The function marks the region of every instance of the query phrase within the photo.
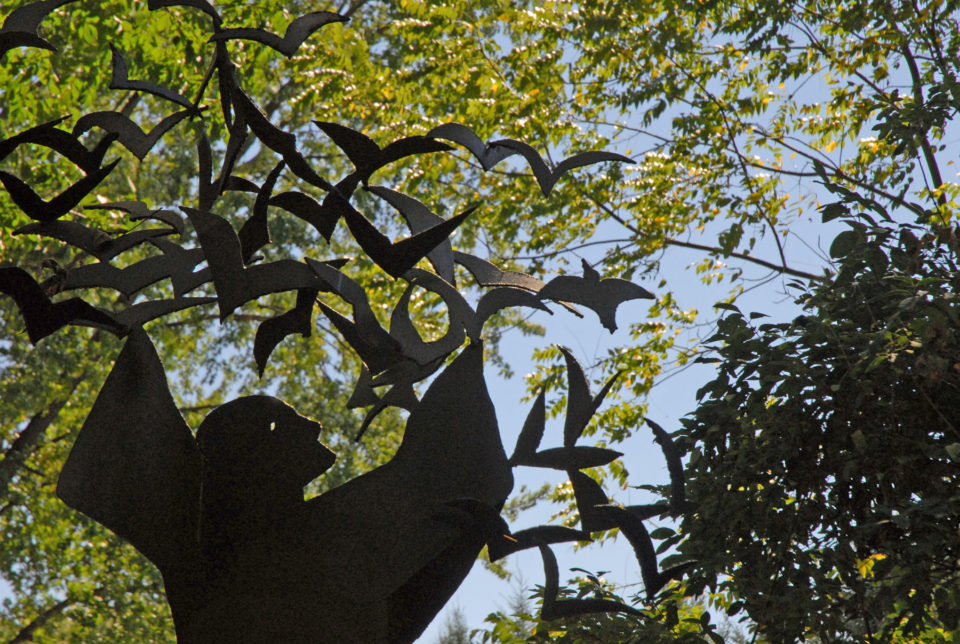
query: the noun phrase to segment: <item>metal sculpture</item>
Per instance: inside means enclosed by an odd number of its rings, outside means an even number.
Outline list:
[[[585,262],[582,276],[559,276],[546,283],[522,272],[504,271],[482,258],[454,250],[448,238],[476,207],[444,220],[412,196],[368,183],[374,173],[404,157],[452,150],[442,139],[467,148],[487,171],[513,154],[525,158],[545,196],[571,168],[606,161],[633,162],[622,155],[597,151],[578,154],[551,168],[531,146],[511,139],[485,143],[465,125],[452,123],[382,146],[358,131],[325,120],[314,122],[345,154],[355,169],[337,183],[326,180],[298,150],[295,135],[275,126],[243,89],[227,45],[232,39],[254,39],[289,57],[317,30],[348,18],[324,11],[294,19],[283,38],[258,29],[224,28],[215,8],[205,1],[149,1],[150,11],[181,4],[211,16],[216,56],[211,69],[229,136],[217,178],[205,132],[198,137],[198,205],[156,210],[140,201],[85,205],[125,212],[131,221],[162,223],[117,237],[66,218],[113,170],[118,161],[103,162],[115,141],[142,160],[164,135],[190,117],[202,119],[205,109],[174,90],[130,77],[123,54],[114,47],[110,88],[149,93],[185,108],[164,118],[147,134],[120,112],[97,112],[80,117],[71,131],[58,127],[63,119],[42,124],[0,141],[0,160],[21,145],[44,145],[73,162],[86,175],[50,201],[44,201],[19,177],[0,170],[0,180],[13,202],[35,221],[16,233],[55,238],[98,261],[62,269],[41,285],[21,267],[0,266],[0,292],[14,298],[33,344],[68,324],[96,326],[126,337],[126,343],[79,433],[56,488],[62,500],[128,540],[161,570],[180,642],[410,642],[422,632],[463,580],[484,544],[493,560],[525,548],[539,547],[547,573],[542,615],[547,619],[599,611],[635,611],[618,601],[557,599],[557,564],[548,544],[589,540],[591,532],[620,528],[635,548],[648,594],[654,594],[686,566],[659,571],[644,518],[686,509],[678,454],[667,433],[651,424],[669,464],[674,498],[669,503],[623,508],[611,504],[597,482],[580,470],[610,464],[620,452],[576,443],[617,377],[593,397],[578,361],[564,348],[569,392],[562,447],[540,449],[545,423],[545,391],[537,398],[509,459],[504,450],[483,375],[482,326],[499,309],[521,306],[546,310],[549,300],[581,316],[573,304],[590,308],[611,332],[620,302],[653,296],[637,284],[601,276]],[[269,395],[240,398],[216,408],[192,433],[173,402],[162,365],[142,324],[177,310],[216,303],[222,321],[249,301],[284,290],[298,292],[295,307],[260,324],[252,350],[261,375],[274,348],[290,334],[310,335],[316,305],[364,363],[348,406],[368,408],[358,439],[378,413],[392,405],[411,411],[401,445],[389,463],[306,502],[302,488],[330,467],[336,456],[319,441],[321,426]],[[270,244],[268,217],[283,213],[303,219],[329,241],[341,220],[362,251],[389,276],[407,283],[385,330],[371,310],[366,288],[340,271],[346,258],[260,261],[256,253]],[[583,529],[540,525],[511,533],[499,514],[513,487],[512,467],[546,467],[569,472]],[[41,20],[65,0],[47,0],[18,8],[0,28],[0,55],[16,46],[52,47],[35,32]],[[107,311],[78,298],[54,299],[61,292],[105,286],[128,297],[169,278],[174,296]],[[410,319],[408,305],[415,286],[438,294],[448,309],[449,329],[436,340],[423,341]],[[401,213],[412,236],[393,243],[350,201],[360,185]],[[233,174],[234,162],[251,134],[261,145],[261,153],[280,157],[261,186]],[[256,194],[251,214],[239,231],[215,211],[223,193],[237,190]],[[455,287],[455,265],[463,266],[487,292],[473,308]],[[327,194],[321,202],[301,191],[273,192],[284,171]],[[123,250],[154,248],[154,254],[122,267],[112,263]],[[95,127],[107,133],[91,151],[78,138]],[[337,297],[352,308],[352,320],[317,297]],[[440,371],[419,401],[413,386]],[[198,248],[173,241],[194,230]],[[426,257],[435,273],[417,266]]]

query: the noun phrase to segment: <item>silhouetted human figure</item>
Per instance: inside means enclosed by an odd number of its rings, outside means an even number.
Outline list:
[[[229,402],[209,413],[194,437],[173,402],[161,363],[146,333],[139,329],[130,336],[79,435],[59,480],[58,493],[63,500],[128,540],[161,569],[180,642],[409,642],[418,637],[467,575],[485,540],[467,516],[452,521],[450,501],[473,499],[499,510],[512,488],[513,482],[482,373],[482,347],[471,345],[438,376],[408,420],[403,441],[394,458],[385,465],[306,502],[302,488],[331,466],[336,456],[319,441],[321,427],[272,396],[249,396]]]

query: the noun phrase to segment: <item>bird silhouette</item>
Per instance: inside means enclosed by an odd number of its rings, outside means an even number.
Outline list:
[[[563,447],[537,451],[543,435],[545,418],[543,407],[543,391],[537,399],[521,431],[513,454],[510,460],[510,464],[564,470],[576,470],[605,465],[620,457],[622,453],[607,448],[575,445],[584,428],[601,403],[617,376],[612,377],[596,397],[591,397],[583,370],[567,349],[560,347],[567,361],[568,391]]]
[[[619,372],[613,375],[595,397],[591,397],[585,374],[582,367],[568,348],[558,345],[559,349],[564,357],[567,368],[568,394],[564,430],[564,445],[571,448],[582,434],[590,420],[599,408],[610,389],[619,376]]]
[[[544,566],[545,578],[541,611],[541,619],[546,620],[571,617],[579,615],[602,612],[622,612],[637,615],[642,615],[639,611],[630,606],[618,601],[595,597],[591,598],[559,599],[559,572],[556,558],[549,546],[541,543],[539,548]]]
[[[258,371],[258,375],[262,378],[269,357],[273,351],[286,337],[295,333],[299,334],[303,337],[310,337],[312,332],[312,314],[318,291],[311,289],[299,289],[297,295],[296,303],[293,308],[279,315],[264,321],[258,326],[254,342],[254,356]]]
[[[465,268],[471,274],[478,285],[489,288],[503,286],[523,289],[537,294],[546,284],[540,280],[528,274],[510,270],[502,270],[490,262],[475,256],[458,251],[453,251],[454,261]],[[578,317],[584,317],[575,307],[564,301],[557,301],[560,305]]]
[[[343,217],[354,238],[368,257],[394,278],[399,278],[448,237],[478,206],[473,206],[459,214],[409,237],[393,243],[346,200],[332,194],[327,199],[333,199],[338,213]]]
[[[41,340],[67,325],[74,324],[93,325],[121,335],[127,330],[122,324],[109,314],[76,297],[56,302],[52,302],[49,296],[31,275],[19,267],[0,267],[0,292],[12,297],[21,313],[30,342],[35,345]]]
[[[654,295],[642,287],[626,280],[615,278],[601,279],[599,273],[582,259],[583,277],[565,275],[556,277],[549,281],[538,293],[541,299],[570,302],[590,308],[598,315],[603,326],[612,333],[617,329],[616,318],[616,310],[621,303],[635,299],[655,299]]]
[[[367,411],[359,429],[354,438],[354,442],[359,442],[365,434],[374,419],[383,411],[389,407],[398,407],[412,412],[419,402],[411,383],[399,383],[391,387],[387,392],[377,399]]]
[[[601,510],[611,503],[598,483],[585,473],[570,469],[568,473],[573,488],[583,530],[590,532],[604,531],[616,528],[616,524],[610,516]],[[670,511],[670,504],[661,502],[656,503],[632,505],[622,508],[641,520],[645,520],[662,515]]]
[[[565,174],[571,170],[582,166],[609,161],[615,161],[635,164],[634,160],[622,155],[605,151],[591,151],[580,153],[565,159],[552,170],[535,149],[528,144],[514,139],[502,139],[489,143],[489,147],[495,149],[501,148],[509,150],[524,157],[528,163],[539,185],[544,196],[549,196],[557,181]]]
[[[487,543],[489,560],[494,562],[510,554],[526,549],[548,544],[573,542],[588,542],[593,541],[589,533],[560,525],[541,525],[516,531],[509,534],[509,538],[495,539]]]
[[[448,123],[433,128],[427,133],[427,137],[443,139],[457,143],[466,148],[479,162],[485,171],[489,171],[501,161],[520,152],[508,146],[488,144],[481,140],[477,134],[470,128],[459,123]]]
[[[220,41],[240,39],[255,41],[272,48],[288,58],[293,56],[307,38],[324,26],[336,22],[347,22],[347,18],[337,13],[328,11],[317,11],[300,16],[289,24],[282,38],[275,34],[262,29],[250,28],[230,28],[219,30],[211,37],[209,41]]]
[[[399,299],[391,315],[390,334],[400,343],[405,357],[413,359],[421,365],[428,365],[446,357],[462,345],[468,333],[473,341],[479,341],[479,328],[476,324],[475,313],[460,293],[451,285],[438,276],[423,270],[414,268],[405,273],[405,277],[410,283]],[[413,289],[417,284],[441,296],[448,309],[449,322],[447,332],[438,339],[428,342],[423,340],[411,321],[409,315],[409,301]]]
[[[584,531],[589,533],[613,529],[616,525],[612,518],[597,508],[609,505],[610,501],[598,482],[588,475],[577,470],[568,470],[568,474],[571,485],[573,489],[581,526]]]
[[[404,276],[411,282],[392,312],[389,332],[382,327],[372,310],[365,290],[340,271],[307,258],[307,262],[329,286],[331,290],[353,307],[353,321],[347,318],[321,301],[318,306],[364,363],[348,404],[351,408],[372,406],[367,412],[356,437],[358,441],[377,415],[388,407],[393,406],[409,410],[415,406],[417,398],[413,390],[413,384],[427,378],[443,365],[445,358],[462,345],[465,338],[464,329],[472,326],[473,311],[456,289],[434,274],[418,269],[412,269]],[[432,343],[423,341],[409,319],[408,300],[414,285],[419,285],[439,294],[447,305],[450,319],[447,334]],[[384,395],[377,395],[373,388],[392,386]]]
[[[391,354],[392,363],[375,377],[371,377],[368,369],[362,370],[351,398],[351,404],[356,407],[373,405],[366,414],[355,440],[359,441],[371,423],[379,413],[389,407],[397,407],[410,411],[417,405],[417,397],[412,385],[431,376],[444,365],[445,356],[425,365],[421,364],[414,359],[404,356],[401,348],[399,354]],[[387,386],[391,387],[385,394],[379,397],[373,389]]]
[[[335,229],[339,216],[331,210],[322,206],[317,200],[305,193],[298,191],[287,191],[271,196],[269,205],[281,208],[294,215],[313,226],[322,237],[329,242]]]
[[[39,48],[56,51],[55,47],[39,35],[39,27],[42,22],[50,13],[58,8],[76,0],[43,0],[26,4],[17,8],[7,16],[0,30],[0,58],[4,57],[7,51],[21,46]]]
[[[542,388],[527,416],[517,439],[513,453],[508,461],[512,466],[517,465],[519,460],[533,456],[539,447],[545,430],[545,400],[546,390]]]
[[[641,575],[648,599],[652,599],[669,581],[680,578],[683,574],[694,566],[695,562],[685,562],[663,571],[659,570],[655,551],[652,540],[641,518],[627,509],[611,505],[596,508],[602,513],[607,516],[626,538],[632,547],[641,569]]]
[[[21,144],[36,144],[53,150],[69,160],[86,173],[96,172],[100,168],[107,150],[116,137],[108,135],[100,140],[92,151],[82,144],[76,135],[56,127],[60,123],[67,117],[61,117],[26,130],[0,142],[0,160],[4,159]]]
[[[202,305],[211,304],[218,300],[214,297],[177,297],[169,299],[151,300],[135,303],[120,311],[111,312],[115,319],[127,329],[140,328],[148,322],[158,318],[165,317],[175,312]]]
[[[365,189],[388,203],[401,214],[413,234],[421,233],[436,225],[443,223],[444,219],[430,210],[425,204],[414,198],[394,190],[379,186],[370,186]],[[456,286],[452,246],[448,238],[440,242],[434,249],[427,253],[427,257],[439,276],[452,285]]]
[[[500,269],[492,263],[478,257],[458,251],[454,251],[454,259],[456,263],[466,268],[480,286],[487,287],[508,286],[528,290],[536,293],[546,284],[537,278],[527,274],[509,270],[505,271]]]
[[[244,303],[270,293],[302,289],[314,289],[320,291],[329,291],[328,287],[307,264],[289,259],[283,259],[268,263],[246,266],[243,260],[240,242],[232,226],[223,218],[215,214],[186,207],[182,207],[195,229],[213,278],[214,287],[217,293],[221,321]]]
[[[172,227],[178,235],[183,235],[186,230],[183,217],[175,211],[168,209],[151,209],[145,202],[132,200],[100,203],[84,206],[83,210],[113,210],[127,213],[130,219],[135,221],[149,219],[160,221]]]
[[[544,305],[536,295],[526,290],[510,287],[497,287],[488,291],[481,296],[477,304],[476,315],[476,324],[481,328],[491,316],[504,309],[521,306],[542,310],[552,315],[552,311]]]
[[[179,295],[200,285],[186,283],[193,278],[200,278],[193,271],[196,265],[203,261],[204,257],[202,249],[197,248],[182,251],[178,254],[166,253],[149,257],[124,267],[117,267],[105,262],[96,262],[68,269],[65,274],[61,290],[70,290],[84,288],[109,288],[117,291],[129,298],[145,288],[170,277],[175,286],[175,294]]]
[[[95,257],[101,261],[105,262],[138,245],[155,238],[172,234],[177,231],[172,228],[161,228],[137,230],[114,237],[99,229],[70,221],[52,221],[29,224],[14,231],[14,235],[29,234],[58,239]]]
[[[425,136],[416,136],[406,137],[395,141],[382,148],[375,142],[364,134],[351,128],[333,122],[314,121],[315,125],[328,136],[344,152],[355,167],[355,172],[345,181],[349,184],[348,192],[352,192],[358,183],[366,183],[373,173],[389,164],[409,156],[451,150],[450,146]]]
[[[353,391],[346,404],[347,409],[353,409],[361,407],[367,407],[376,403],[379,401],[379,396],[376,394],[372,385],[372,376],[369,370],[362,362],[360,366],[361,370],[356,380]]]
[[[184,248],[166,238],[160,237],[148,241],[151,245],[161,250],[164,255],[169,255],[177,259],[172,264],[172,270],[170,276],[175,296],[179,297],[205,284],[212,282],[212,273],[209,265],[196,270],[196,266],[205,259],[202,248]]]
[[[242,256],[245,263],[249,263],[256,252],[270,242],[270,237],[268,223],[268,204],[274,187],[278,178],[284,167],[284,162],[282,161],[271,170],[262,186],[258,189],[252,215],[241,227],[238,233],[238,237],[241,247]]]
[[[32,188],[16,176],[4,171],[0,171],[0,181],[9,194],[13,202],[30,218],[41,223],[53,222],[66,214],[75,207],[110,174],[120,160],[116,160],[111,163],[93,172],[87,174],[53,198],[48,201],[43,200]]]
[[[152,94],[168,101],[176,103],[186,108],[192,115],[200,115],[200,109],[183,95],[169,88],[150,82],[130,79],[128,64],[120,49],[111,44],[112,58],[112,65],[111,80],[109,85],[110,89],[144,92]]]
[[[606,448],[591,446],[573,446],[541,450],[531,455],[521,455],[514,464],[531,467],[544,468],[568,471],[569,470],[604,466],[621,457],[623,453]]]
[[[677,513],[681,513],[691,509],[693,505],[686,500],[684,473],[681,453],[669,433],[664,430],[661,426],[650,419],[645,417],[645,422],[652,429],[656,441],[660,446],[666,460],[671,483],[670,509]]]
[[[323,290],[331,291],[352,306],[353,314],[352,322],[321,301],[320,308],[358,355],[372,374],[377,374],[398,363],[403,359],[403,350],[399,341],[383,328],[372,310],[366,291],[350,278],[332,266],[307,258],[306,262],[327,287]]]
[[[280,155],[294,174],[305,181],[326,191],[335,191],[334,186],[317,174],[298,150],[295,135],[274,126],[260,109],[241,89],[237,88],[233,94],[232,104],[236,111],[239,123],[235,122],[231,135],[232,141],[234,131],[248,126],[260,142]],[[229,171],[222,176],[229,176]]]
[[[243,148],[247,133],[247,129],[242,119],[238,118],[235,123],[235,127],[231,130],[218,177],[214,181],[213,174],[213,154],[210,142],[205,130],[201,130],[197,143],[198,159],[198,200],[201,210],[208,211],[226,188],[226,184],[231,181],[233,167]]]
[[[247,178],[236,175],[230,175],[223,183],[223,192],[230,191],[253,193],[255,195],[260,192],[260,186]]]
[[[147,6],[149,10],[153,11],[168,7],[181,6],[197,9],[208,15],[212,19],[214,29],[219,30],[222,25],[222,20],[219,14],[212,5],[204,0],[148,0]]]
[[[76,136],[96,127],[114,135],[116,140],[142,161],[154,146],[158,143],[162,136],[171,130],[184,119],[196,111],[188,109],[176,112],[164,118],[147,133],[125,115],[119,112],[111,111],[99,111],[86,114],[80,117],[76,122],[72,133]]]

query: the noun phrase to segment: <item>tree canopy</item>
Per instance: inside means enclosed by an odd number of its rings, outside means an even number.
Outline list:
[[[513,190],[520,166],[485,174],[476,163],[438,159],[407,174],[403,190],[429,189],[436,208],[482,200],[484,207],[464,227],[457,244],[484,246],[491,256],[534,272],[555,270],[581,254],[595,258],[604,273],[657,279],[660,258],[674,246],[703,252],[695,268],[728,304],[713,336],[702,347],[674,345],[675,331],[699,319],[664,277],[648,320],[629,323],[630,341],[605,355],[596,380],[624,371],[613,390],[621,402],[602,411],[589,430],[611,444],[641,430],[644,395],[666,364],[702,355],[719,373],[676,435],[687,454],[688,496],[697,507],[663,543],[700,562],[693,579],[670,592],[723,591],[714,601],[732,615],[747,614],[763,639],[944,641],[955,627],[957,417],[951,410],[960,361],[956,345],[956,183],[950,180],[952,121],[960,102],[956,70],[960,43],[956,3],[680,2],[404,2],[356,2],[336,9],[351,21],[325,30],[288,61],[247,43],[234,49],[248,90],[278,122],[293,128],[330,115],[385,142],[460,120],[485,136],[533,139],[559,159],[574,151],[607,147],[635,156],[638,166],[559,182],[546,200],[534,190]],[[0,635],[66,640],[167,641],[172,637],[156,573],[137,553],[91,523],[72,533],[75,517],[53,498],[55,474],[120,345],[105,334],[73,329],[50,337],[33,350],[25,346],[8,300],[0,300],[5,328],[1,342],[3,458],[0,462],[0,570],[13,587]],[[144,2],[68,3],[43,22],[42,33],[60,53],[15,48],[0,59],[3,135],[68,114],[68,123],[95,109],[119,109],[143,123],[158,122],[161,110],[153,100],[124,101],[108,91],[111,42],[125,52],[136,75],[177,87],[196,86],[213,55],[204,35],[209,16],[184,6],[149,12]],[[354,371],[349,356],[328,341],[280,345],[262,379],[235,355],[265,314],[285,310],[292,302],[278,301],[271,310],[245,310],[220,327],[205,315],[188,313],[170,330],[155,329],[162,357],[175,376],[180,407],[201,412],[233,392],[270,389],[342,433],[337,470],[344,479],[375,464],[399,440],[400,417],[382,415],[363,446],[353,446],[359,419],[338,412],[350,391],[333,373]],[[195,200],[197,187],[178,180],[197,160],[194,140],[165,136],[164,153],[141,160],[126,154],[103,190],[171,203]],[[763,320],[728,303],[746,286],[739,278],[749,265],[777,273],[806,311],[797,320]],[[10,232],[26,222],[4,197],[0,199],[0,254],[50,276],[71,257],[52,255],[53,246]],[[848,222],[819,271],[792,267],[793,226],[809,216]],[[308,6],[218,2],[225,24],[261,24],[278,33]],[[19,148],[3,165],[52,195],[76,177]],[[345,163],[324,135],[303,126],[297,138],[306,156]],[[528,382],[531,394],[559,379],[556,349],[540,348],[544,368]],[[270,232],[290,249],[300,245],[305,230],[285,225]],[[441,330],[440,306],[426,298],[412,307]],[[500,324],[536,334],[537,326],[508,313]],[[262,182],[271,169],[240,161],[244,173]],[[614,463],[612,486],[638,482]],[[193,346],[166,341],[186,328],[193,330]],[[164,42],[184,43],[185,58],[172,59]],[[645,621],[617,618],[626,632],[644,628]],[[91,220],[110,225],[110,212],[83,211]],[[394,292],[371,304],[385,317]],[[296,368],[305,359],[319,366],[314,374]],[[558,489],[552,498],[570,503],[571,491]],[[550,411],[562,410],[563,396],[555,396]],[[69,570],[70,587],[57,585]]]

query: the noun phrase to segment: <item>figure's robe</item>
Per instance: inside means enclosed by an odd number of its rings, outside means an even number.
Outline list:
[[[193,435],[171,397],[160,361],[145,331],[132,332],[85,423],[59,478],[58,494],[68,505],[87,514],[133,544],[162,571],[180,643],[371,642],[409,642],[419,636],[466,576],[485,541],[480,532],[442,518],[449,501],[472,499],[499,510],[512,489],[513,481],[483,376],[482,347],[470,345],[436,378],[408,420],[402,444],[391,462],[307,502],[302,487],[329,468],[335,457],[319,440],[320,427],[272,396],[253,396],[232,401],[212,411]]]

